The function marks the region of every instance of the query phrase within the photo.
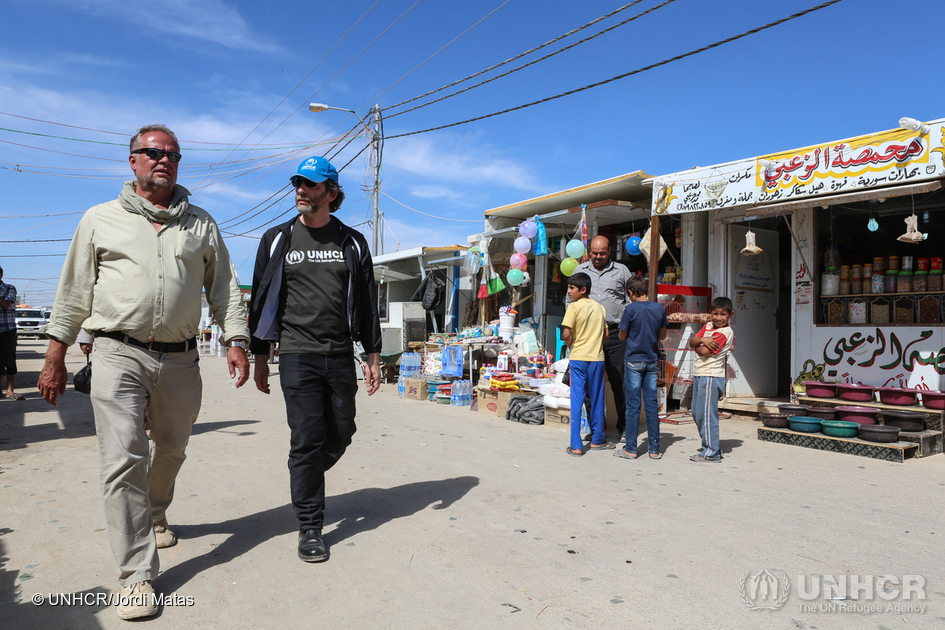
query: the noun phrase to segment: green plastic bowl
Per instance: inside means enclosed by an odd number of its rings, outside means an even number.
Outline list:
[[[857,437],[860,424],[853,422],[830,420],[824,420],[822,423],[822,430],[825,435],[836,437]]]

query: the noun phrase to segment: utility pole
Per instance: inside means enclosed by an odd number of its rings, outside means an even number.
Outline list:
[[[374,178],[372,191],[373,213],[373,241],[372,254],[376,256],[384,253],[383,215],[379,209],[380,172],[382,152],[381,123],[381,110],[378,103],[370,110],[373,117],[373,130],[372,139],[373,161]]]

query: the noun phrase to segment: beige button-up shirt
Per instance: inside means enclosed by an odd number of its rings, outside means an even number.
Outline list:
[[[191,204],[180,219],[156,230],[145,216],[127,211],[116,200],[90,208],[79,222],[63,267],[51,320],[46,329],[47,334],[69,345],[74,343],[80,328],[92,331],[118,331],[144,342],[152,340],[169,344],[193,338],[199,330],[201,311],[201,289],[205,290],[211,311],[224,330],[226,342],[236,339],[250,340],[246,312],[240,296],[236,273],[215,221],[205,210]]]

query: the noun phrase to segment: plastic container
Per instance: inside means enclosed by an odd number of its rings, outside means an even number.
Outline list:
[[[864,425],[859,428],[859,437],[864,440],[881,443],[890,443],[898,441],[901,430],[897,427],[878,425]]]
[[[838,413],[835,407],[812,407],[807,414],[812,417],[817,417],[826,420],[838,420]]]
[[[763,425],[770,428],[788,428],[788,420],[791,416],[781,413],[776,414],[770,413],[760,413],[759,417]]]
[[[876,272],[874,271],[871,276],[871,293],[876,294],[880,294],[885,292],[885,274],[882,272]]]
[[[943,291],[943,270],[933,270],[929,272],[928,281],[928,291],[932,292]]]
[[[811,407],[807,405],[791,404],[782,404],[778,405],[779,413],[794,416],[806,416]]]
[[[823,420],[815,417],[801,416],[792,416],[788,418],[789,428],[793,431],[808,433],[820,433]]]
[[[888,270],[885,275],[885,293],[896,293],[897,290],[898,270]]]
[[[854,280],[862,279],[863,275],[863,269],[862,265],[857,264],[851,266],[850,271],[850,275],[851,281],[856,281]]]
[[[888,271],[897,271],[900,269],[899,264],[899,256],[889,256],[886,269]]]
[[[930,266],[931,270],[935,270],[942,271],[943,269],[943,257],[932,257],[930,260]]]
[[[913,292],[928,292],[928,285],[929,275],[927,271],[916,271],[913,276],[912,287]]]
[[[912,285],[913,277],[913,272],[906,270],[901,270],[898,276],[896,293],[908,293],[913,291]]]
[[[859,428],[861,425],[851,422],[832,420],[824,420],[822,423],[822,430],[825,435],[836,437],[846,437],[848,438],[857,437]]]
[[[903,256],[901,259],[901,264],[900,271],[913,271],[913,260],[914,260],[913,256]]]
[[[850,293],[856,295],[863,294],[863,283],[862,279],[854,279],[850,281]]]
[[[938,391],[924,391],[921,393],[923,406],[927,408],[941,410],[945,409],[945,393]]]
[[[868,280],[871,276],[873,272],[873,264],[864,264],[862,271],[862,277],[864,281]]]
[[[874,389],[872,386],[846,383],[840,383],[838,386],[838,394],[840,399],[855,402],[872,402]]]
[[[804,381],[807,396],[818,398],[835,398],[837,395],[837,383],[829,383],[817,381]]]
[[[845,279],[848,280],[850,279],[850,265],[841,265],[839,271],[841,281]]]
[[[825,254],[825,267],[829,268],[834,266],[834,268],[839,267],[841,263],[840,260],[839,251],[837,247],[831,246],[826,249]]]
[[[875,389],[879,392],[880,401],[884,404],[910,406],[916,404],[918,392],[918,390],[913,389],[886,387],[880,387]]]
[[[927,413],[920,411],[890,410],[883,410],[884,425],[897,427],[904,431],[908,431],[912,432],[925,430],[927,425],[926,423]]]
[[[839,282],[839,295],[850,295],[852,288],[852,284],[850,280],[841,278]]]
[[[873,266],[873,272],[885,272],[886,268],[884,259],[881,255],[880,257],[874,257],[873,263],[872,268]]]
[[[929,267],[930,259],[928,258],[917,258],[917,265],[916,269],[919,271],[928,271]]]
[[[836,408],[841,421],[854,422],[860,424],[877,424],[880,410],[876,408],[859,406],[841,406]]]
[[[840,278],[839,273],[835,267],[827,267],[821,277],[821,296],[831,296],[838,295],[840,291]]]

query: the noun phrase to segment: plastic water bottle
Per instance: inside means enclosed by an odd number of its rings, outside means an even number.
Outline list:
[[[450,406],[457,406],[458,392],[458,382],[454,381],[451,385],[450,391],[451,395]]]
[[[471,381],[465,379],[463,387],[463,406],[470,406],[472,401],[471,386]]]
[[[405,378],[403,375],[399,375],[398,380],[398,396],[402,399],[405,395]]]

